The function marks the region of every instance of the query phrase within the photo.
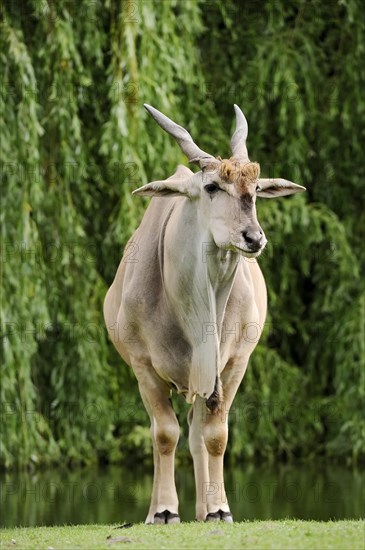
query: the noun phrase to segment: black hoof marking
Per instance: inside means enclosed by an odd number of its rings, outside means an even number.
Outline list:
[[[233,518],[231,513],[229,512],[225,512],[220,509],[217,512],[213,513],[208,513],[205,521],[209,522],[210,521],[222,521],[231,523],[233,522]]]
[[[167,524],[180,523],[180,518],[178,514],[176,513],[171,513],[170,511],[166,510],[164,511],[159,513],[155,513],[154,518],[154,524]]]

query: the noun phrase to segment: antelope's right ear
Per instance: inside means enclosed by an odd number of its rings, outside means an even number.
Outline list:
[[[200,189],[196,182],[192,177],[194,174],[190,169],[183,165],[179,165],[176,171],[172,176],[165,180],[151,182],[133,191],[132,195],[147,196],[169,196],[169,197],[182,195],[193,198],[200,194]]]

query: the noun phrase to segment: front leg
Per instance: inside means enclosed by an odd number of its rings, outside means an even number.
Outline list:
[[[242,380],[247,367],[249,354],[238,359],[229,361],[221,375],[223,400],[215,412],[211,412],[206,405],[206,400],[197,397],[191,411],[189,439],[190,447],[194,462],[194,466],[196,486],[196,516],[197,520],[216,521],[222,520],[228,522],[233,522],[224,486],[224,458],[228,437],[228,414],[238,388]]]
[[[233,522],[225,490],[224,481],[224,456],[228,439],[228,432],[227,415],[225,411],[225,402],[223,401],[217,410],[213,412],[206,409],[206,419],[203,428],[203,435],[208,454],[209,484],[206,490],[207,512],[206,521],[217,521],[222,520],[228,522]]]
[[[207,514],[207,506],[206,491],[209,484],[209,471],[208,454],[203,435],[203,424],[206,406],[203,398],[197,396],[193,405],[189,412],[188,420],[189,424],[189,447],[193,460],[196,491],[196,519],[199,521],[205,521]]]
[[[227,441],[228,433],[226,418],[210,412],[206,405],[206,400],[197,396],[189,415],[189,444],[194,463],[194,469],[196,488],[196,519],[200,521],[210,521],[216,519],[228,521],[232,520],[224,488],[223,471],[223,459]]]
[[[209,478],[209,485],[206,489],[206,496],[208,513],[206,519],[209,521],[222,520],[232,522],[232,517],[229,507],[226,493],[224,485],[224,454],[226,450],[228,438],[228,433],[227,416],[224,410],[224,401],[216,412],[212,412],[206,409],[206,421],[203,428],[204,441],[208,452]]]
[[[166,383],[161,380],[153,370],[145,371],[143,378],[136,373],[139,380],[140,393],[151,421],[151,434],[154,452],[154,477],[151,501],[146,523],[164,524],[169,523],[180,523],[178,512],[178,499],[175,485],[174,464],[175,452],[179,437],[180,431],[179,425],[172,407],[170,399],[170,390]]]

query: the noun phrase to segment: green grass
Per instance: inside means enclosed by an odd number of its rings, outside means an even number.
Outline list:
[[[136,524],[129,528],[117,529],[112,525],[89,525],[54,527],[18,528],[0,529],[0,548],[43,549],[92,548],[109,548],[113,547],[167,549],[191,548],[208,549],[218,548],[235,549],[316,549],[320,550],[331,549],[353,549],[360,550],[365,548],[365,521],[347,521],[325,522],[286,520],[282,521],[259,521],[230,524],[216,523],[184,523],[179,525],[159,526]]]

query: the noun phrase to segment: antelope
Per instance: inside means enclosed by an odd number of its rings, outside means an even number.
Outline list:
[[[257,218],[255,203],[257,197],[270,198],[302,192],[306,188],[284,179],[260,178],[260,165],[249,160],[246,144],[248,129],[246,118],[239,107],[235,104],[236,128],[231,139],[232,156],[228,159],[216,158],[196,146],[189,132],[146,103],[145,108],[163,130],[173,136],[190,162],[198,165],[201,170],[195,173],[185,166],[179,165],[175,173],[165,180],[149,183],[133,191],[133,195],[152,197],[141,223],[127,245],[114,280],[105,297],[104,316],[109,335],[121,357],[134,370],[142,400],[150,418],[154,463],[154,473],[152,495],[146,523],[180,523],[174,472],[174,456],[181,430],[170,399],[173,390],[183,395],[191,406],[188,417],[189,429],[189,448],[193,459],[196,488],[196,520],[233,522],[224,487],[223,462],[228,436],[228,414],[238,388],[244,376],[250,356],[256,346],[265,323],[267,300],[265,281],[256,259],[268,242]],[[246,326],[256,327],[256,338],[244,336]],[[134,251],[134,260],[129,262],[131,246]]]

